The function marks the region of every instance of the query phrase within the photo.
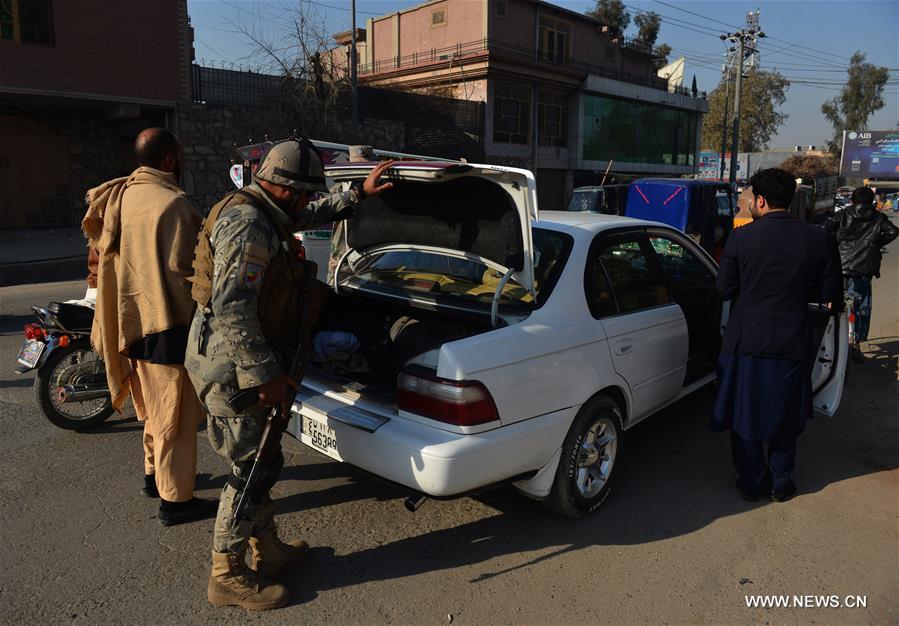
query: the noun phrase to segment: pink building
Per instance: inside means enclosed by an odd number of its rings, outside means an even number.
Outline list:
[[[573,185],[596,183],[612,159],[615,173],[673,175],[693,173],[697,159],[701,114],[708,110],[704,95],[668,87],[667,81],[657,76],[652,49],[630,40],[587,16],[541,0],[433,0],[404,10],[368,20],[365,28],[357,31],[359,79],[368,84],[441,94],[461,99],[486,102],[485,151],[489,162],[520,166],[537,171],[542,208],[562,208]],[[334,37],[340,46],[348,50],[350,32]]]

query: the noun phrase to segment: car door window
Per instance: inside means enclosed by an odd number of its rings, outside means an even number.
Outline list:
[[[598,318],[618,313],[627,313],[672,303],[668,290],[645,236],[641,233],[608,236],[592,247],[585,278],[585,289],[591,313]]]
[[[713,273],[695,254],[680,243],[670,238],[657,235],[650,235],[649,240],[659,262],[672,290],[676,291],[677,287],[681,286],[689,288],[714,289],[715,278]]]
[[[689,384],[714,371],[720,344],[720,337],[716,329],[720,327],[721,303],[716,290],[714,273],[687,244],[679,241],[675,237],[650,232],[649,242],[662,269],[675,302],[681,307],[687,324],[689,341],[689,358],[685,384]]]

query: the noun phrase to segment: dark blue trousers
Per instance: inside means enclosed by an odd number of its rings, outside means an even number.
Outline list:
[[[782,428],[768,444],[767,460],[764,449],[765,443],[743,438],[732,429],[731,434],[731,443],[734,466],[739,476],[738,482],[743,491],[758,496],[766,495],[769,489],[778,490],[783,489],[789,482],[795,463],[798,432],[795,428]]]

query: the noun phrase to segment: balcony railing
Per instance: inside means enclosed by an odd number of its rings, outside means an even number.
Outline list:
[[[670,92],[705,99],[707,93],[698,91],[694,94],[691,90],[683,87],[669,86],[666,80],[655,75],[647,76],[637,75],[600,65],[579,61],[569,58],[550,57],[549,52],[492,39],[484,39],[476,41],[458,44],[376,61],[370,64],[359,65],[358,72],[361,76],[370,76],[399,70],[430,66],[444,62],[448,67],[462,61],[467,61],[480,56],[490,55],[558,67],[562,67],[581,74],[590,74]]]

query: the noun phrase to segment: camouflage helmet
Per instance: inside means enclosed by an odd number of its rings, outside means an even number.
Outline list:
[[[317,150],[309,140],[301,138],[282,141],[272,146],[260,163],[254,175],[256,179],[292,188],[298,191],[308,191],[313,192],[328,191],[326,184],[322,160]]]

